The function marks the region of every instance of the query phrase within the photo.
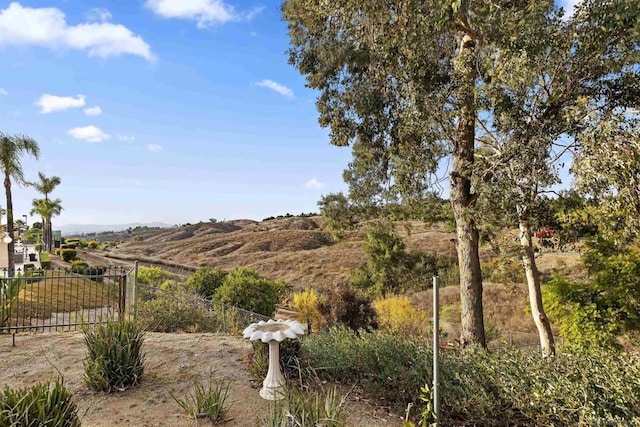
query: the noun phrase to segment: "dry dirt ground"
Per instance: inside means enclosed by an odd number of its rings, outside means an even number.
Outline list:
[[[136,387],[119,393],[109,394],[90,392],[83,382],[83,360],[86,354],[86,349],[81,332],[55,332],[35,334],[17,334],[15,340],[16,347],[12,347],[11,335],[0,335],[0,359],[4,368],[0,371],[0,388],[29,386],[62,375],[66,386],[74,393],[83,426],[138,426],[145,427],[210,425],[203,421],[197,423],[187,417],[171,396],[183,397],[190,388],[194,379],[207,379],[212,372],[213,378],[230,381],[230,394],[229,401],[233,402],[224,425],[233,426],[259,426],[259,418],[268,408],[268,403],[259,396],[259,385],[252,381],[243,363],[251,347],[248,341],[237,337],[214,334],[170,334],[148,333],[145,340],[146,368],[142,382]],[[351,392],[346,404],[347,422],[348,426],[402,426],[402,421]]]

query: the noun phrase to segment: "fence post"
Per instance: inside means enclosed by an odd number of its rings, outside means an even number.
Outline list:
[[[132,286],[132,299],[130,303],[132,304],[133,312],[133,317],[135,321],[137,318],[137,298],[138,276],[138,261],[134,261],[133,281]]]
[[[435,419],[434,427],[438,425],[439,411],[439,385],[440,377],[439,358],[439,284],[439,280],[437,276],[433,276],[433,281],[433,412]]]
[[[127,304],[126,303],[127,288],[126,284],[127,280],[127,275],[121,273],[119,280],[119,305],[118,310],[119,314],[118,318],[121,319],[123,318],[126,311]]]

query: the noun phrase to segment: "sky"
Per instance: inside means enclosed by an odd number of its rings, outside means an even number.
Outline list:
[[[347,190],[341,176],[351,157],[349,148],[329,145],[328,131],[317,124],[316,92],[305,87],[305,79],[287,62],[288,34],[280,13],[281,0],[25,0],[0,3],[0,132],[29,135],[41,145],[40,160],[22,159],[26,180],[35,181],[39,171],[63,180],[51,197],[62,199],[63,212],[53,219],[54,227],[71,224],[109,224],[158,221],[173,224],[202,221],[247,218],[256,220],[287,213],[317,212],[317,202],[323,194]],[[33,188],[13,186],[14,218],[30,213],[33,199],[40,197]],[[575,0],[561,5],[571,7]],[[29,223],[40,219],[29,217]]]

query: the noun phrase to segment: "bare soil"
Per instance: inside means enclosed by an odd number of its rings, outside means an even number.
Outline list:
[[[230,393],[228,401],[233,403],[228,413],[224,425],[243,426],[257,426],[261,415],[268,409],[268,403],[259,396],[259,385],[252,380],[243,363],[251,347],[248,341],[237,337],[215,334],[170,334],[148,333],[145,340],[146,367],[143,379],[139,385],[126,391],[110,394],[91,392],[83,382],[83,361],[86,356],[86,349],[81,332],[54,332],[37,334],[17,334],[15,340],[16,347],[12,347],[12,338],[9,334],[0,336],[0,359],[4,368],[0,371],[0,386],[23,387],[63,376],[65,385],[75,396],[83,426],[137,426],[144,427],[210,425],[206,421],[189,419],[170,395],[183,398],[191,387],[194,380],[206,380],[209,376],[230,382]],[[402,426],[399,417],[391,415],[382,408],[355,393],[350,393],[346,405],[347,421],[349,426]]]

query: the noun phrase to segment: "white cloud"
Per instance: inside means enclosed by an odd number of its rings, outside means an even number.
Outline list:
[[[110,135],[107,134],[100,129],[92,125],[84,127],[78,127],[68,130],[69,135],[76,139],[83,140],[89,142],[102,142],[106,140],[110,139]]]
[[[319,190],[325,188],[326,186],[325,184],[319,181],[315,178],[312,178],[305,182],[304,187]]]
[[[89,116],[97,116],[103,113],[101,107],[97,106],[94,107],[91,107],[84,109],[84,113]]]
[[[104,58],[126,54],[141,56],[149,61],[154,60],[150,47],[141,37],[133,34],[129,29],[122,25],[103,22],[92,22],[71,26],[67,24],[65,14],[57,8],[36,8],[24,7],[17,2],[12,2],[5,10],[0,9],[0,46],[38,46],[53,49],[68,48],[87,52],[88,56]]]
[[[278,93],[281,95],[286,97],[290,99],[294,99],[293,91],[289,88],[276,82],[271,80],[266,79],[254,84],[261,87],[265,87]]]
[[[77,108],[85,106],[85,95],[78,95],[74,97],[62,97],[48,94],[44,94],[34,103],[41,108],[40,113],[43,114],[66,110],[72,108]]]
[[[232,21],[250,20],[263,11],[264,7],[257,7],[247,12],[242,13],[236,12],[233,6],[222,0],[146,0],[146,6],[156,14],[164,18],[172,18],[190,20],[196,22],[198,28],[205,28]]]
[[[121,141],[130,142],[135,141],[135,136],[125,135],[119,134],[118,136],[117,134],[117,139]]]
[[[4,88],[0,88],[0,96],[7,96],[8,94],[8,93]]]
[[[155,144],[149,144],[148,143],[147,148],[150,152],[156,152],[161,151],[163,147],[161,145]]]
[[[89,22],[107,22],[111,20],[112,16],[108,10],[104,8],[92,8],[87,12],[86,17]]]

